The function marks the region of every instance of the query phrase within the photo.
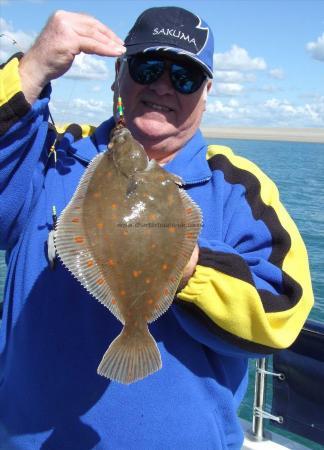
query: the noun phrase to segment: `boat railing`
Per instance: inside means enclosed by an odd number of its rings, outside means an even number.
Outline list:
[[[313,448],[323,448],[324,442],[324,323],[308,320],[298,338],[290,348],[276,353],[270,358],[262,358],[256,361],[252,425],[249,435],[256,441],[260,442],[269,440],[270,433],[265,426],[265,420],[270,420],[271,426],[310,440],[321,445]],[[272,392],[270,409],[266,396]],[[270,388],[266,386],[270,380]]]
[[[256,440],[260,441],[264,440],[265,435],[264,424],[264,419],[269,419],[275,421],[279,423],[283,423],[283,417],[274,415],[267,411],[265,408],[266,377],[270,376],[277,377],[283,381],[285,377],[284,373],[276,373],[272,371],[267,370],[267,358],[262,358],[256,361],[255,380],[254,399],[253,406],[252,427],[251,431]]]

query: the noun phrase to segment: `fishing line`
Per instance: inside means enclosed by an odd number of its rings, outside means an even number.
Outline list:
[[[5,33],[1,33],[0,36],[0,38],[4,38],[3,37],[9,40],[11,43],[12,44],[16,46],[20,52],[24,53],[23,49],[19,46],[18,42],[11,36],[10,35]]]
[[[118,93],[117,106],[117,114],[118,118],[117,125],[125,126],[124,109],[122,99],[120,92],[120,85],[119,81],[120,71],[120,66],[116,77]]]

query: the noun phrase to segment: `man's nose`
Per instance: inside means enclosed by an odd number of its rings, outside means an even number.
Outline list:
[[[168,70],[164,70],[163,74],[154,82],[149,85],[149,88],[159,95],[164,95],[169,94],[174,95],[174,89],[171,82],[169,74],[169,70],[167,69]]]

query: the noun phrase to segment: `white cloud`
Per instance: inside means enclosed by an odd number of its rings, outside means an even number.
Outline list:
[[[259,89],[256,89],[261,92],[272,93],[277,92],[281,90],[276,84],[276,86],[271,84],[264,84],[266,85],[262,85]]]
[[[322,61],[324,61],[324,32],[321,36],[318,37],[316,42],[310,42],[307,44],[306,49],[310,52],[312,57],[317,60]]]
[[[4,19],[0,17],[0,28],[1,32],[0,43],[0,61],[5,62],[10,56],[18,51],[22,51],[24,52],[29,49],[33,42],[36,37],[36,33],[28,34],[21,30],[14,30],[13,26],[8,22]]]
[[[215,70],[231,70],[244,71],[265,70],[267,66],[263,58],[259,57],[253,58],[250,57],[246,49],[240,47],[234,44],[229,51],[224,53],[215,53],[214,58]]]
[[[271,98],[265,101],[255,102],[244,102],[244,100],[231,99],[228,101],[222,101],[213,97],[209,98],[207,104],[206,111],[203,122],[204,125],[239,126],[261,126],[265,127],[269,126],[286,127],[296,128],[301,127],[324,127],[324,96],[313,96],[311,102],[301,104],[297,104],[285,99]]]
[[[53,114],[54,119],[56,123],[69,123],[73,122],[78,123],[88,123],[94,125],[98,125],[112,115],[112,98],[108,96],[103,100],[98,100],[91,98],[74,98],[68,101],[66,99],[58,98],[51,98],[50,109]]]
[[[216,83],[213,88],[212,96],[213,95],[224,95],[228,96],[240,94],[243,90],[243,86],[241,84],[235,83]]]
[[[274,68],[269,71],[269,74],[272,78],[280,80],[284,78],[284,71],[280,68]]]
[[[97,57],[87,54],[81,53],[76,56],[72,66],[68,72],[64,75],[66,78],[81,79],[107,80],[109,73],[108,69],[105,63],[102,59],[97,59]]]
[[[103,101],[99,100],[100,101],[91,99],[87,100],[85,100],[80,98],[76,98],[71,101],[71,107],[76,109],[79,110],[90,113],[98,113],[105,112],[107,109],[107,103]]]
[[[238,101],[231,99],[226,103],[219,100],[208,101],[206,108],[207,118],[209,114],[212,115],[214,123],[218,123],[216,119],[220,119],[221,122],[228,120],[239,120],[243,117],[248,113],[248,108],[244,106],[240,105]]]
[[[251,82],[255,82],[256,78],[254,74],[250,73],[243,73],[238,71],[216,70],[214,73],[214,79],[225,83],[232,83]]]
[[[267,100],[264,105],[265,109],[271,112],[271,114],[275,114],[278,118],[282,118],[296,120],[301,120],[299,119],[310,121],[315,125],[319,125],[324,122],[324,97],[322,97],[318,103],[314,104],[294,105],[290,101],[286,100],[281,100],[274,98]]]
[[[94,92],[100,92],[102,90],[102,86],[98,85],[95,85],[91,87],[91,91]]]

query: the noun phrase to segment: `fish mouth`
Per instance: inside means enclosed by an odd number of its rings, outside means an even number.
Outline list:
[[[150,109],[155,111],[167,113],[175,111],[173,109],[165,105],[162,105],[158,103],[143,100],[143,104]]]

